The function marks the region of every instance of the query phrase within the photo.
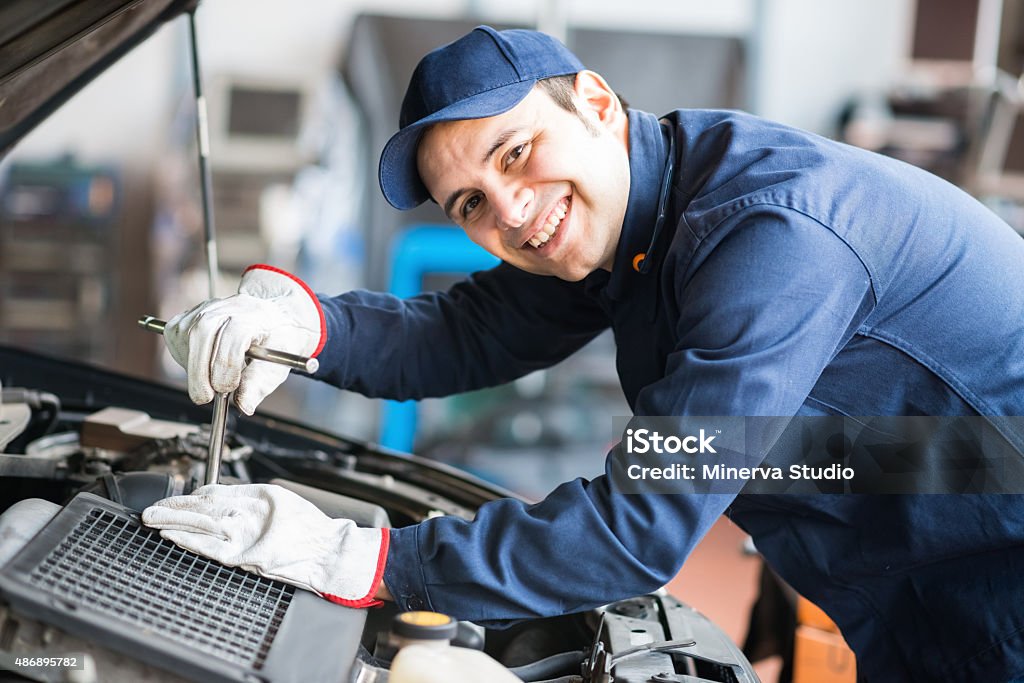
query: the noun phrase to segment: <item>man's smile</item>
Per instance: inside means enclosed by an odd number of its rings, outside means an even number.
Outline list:
[[[562,222],[568,214],[571,206],[571,194],[559,200],[547,215],[533,231],[531,235],[518,248],[526,248],[528,244],[532,249],[543,249],[551,242]]]

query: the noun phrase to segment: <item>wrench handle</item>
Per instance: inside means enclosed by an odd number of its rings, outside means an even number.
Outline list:
[[[311,374],[315,373],[319,367],[319,363],[317,359],[255,345],[249,348],[246,354],[247,358],[275,363]],[[138,325],[144,329],[160,334],[164,333],[166,322],[153,316],[146,315],[139,318]]]

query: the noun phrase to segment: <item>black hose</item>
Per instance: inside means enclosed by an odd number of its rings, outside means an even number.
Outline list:
[[[567,681],[574,676],[578,678],[582,663],[585,658],[585,652],[580,650],[556,654],[526,665],[511,668],[510,671],[522,681],[530,683],[552,683],[547,680],[554,676],[565,676],[571,674]],[[561,683],[563,679],[555,679]]]
[[[24,403],[34,410],[46,409],[49,413],[49,421],[42,435],[49,434],[57,423],[60,414],[61,402],[57,396],[49,392],[20,388],[5,388],[0,391],[0,403]]]

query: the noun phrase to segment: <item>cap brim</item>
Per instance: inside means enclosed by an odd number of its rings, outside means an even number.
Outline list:
[[[449,121],[486,118],[504,113],[518,104],[532,89],[537,81],[523,81],[486,91],[455,103],[405,127],[393,136],[384,147],[379,164],[379,182],[385,198],[391,205],[400,210],[412,209],[429,199],[429,194],[420,177],[417,166],[417,150],[420,138],[427,127],[434,124]]]

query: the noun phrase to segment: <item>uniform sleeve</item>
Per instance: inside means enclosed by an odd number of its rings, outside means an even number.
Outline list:
[[[498,625],[508,621],[582,610],[659,588],[675,575],[690,551],[733,500],[735,493],[654,495],[616,493],[607,472],[602,477],[565,483],[536,505],[503,499],[482,506],[474,522],[442,517],[394,531],[384,580],[402,608],[430,608],[462,618]],[[694,272],[676,285],[680,305],[676,350],[669,356],[664,377],[640,391],[635,412],[638,416],[794,415],[824,368],[874,306],[870,279],[864,265],[839,237],[815,222],[791,211],[759,210],[736,215],[726,234]],[[609,463],[622,454],[615,448],[609,455]]]
[[[530,274],[503,263],[493,269],[477,273],[445,292],[433,292],[406,299],[383,293],[354,291],[334,298],[319,296],[327,328],[327,344],[319,356],[320,366],[316,378],[369,396],[402,400],[441,396],[497,385],[559,362],[586,344],[610,325],[606,314],[584,289],[585,285]]]

